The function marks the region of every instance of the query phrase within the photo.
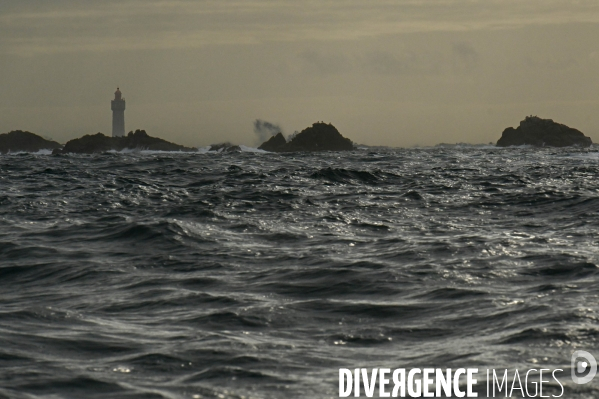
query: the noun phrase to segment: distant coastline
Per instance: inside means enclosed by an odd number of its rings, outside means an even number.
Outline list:
[[[84,136],[70,140],[64,145],[31,132],[18,130],[0,134],[0,154],[20,152],[38,152],[46,149],[56,155],[73,153],[78,154],[90,154],[111,151],[136,150],[192,152],[199,152],[198,147],[188,147],[148,135],[146,130],[130,131],[127,135],[110,137],[100,133]],[[543,119],[536,116],[529,116],[522,120],[517,128],[509,127],[505,129],[496,144],[488,143],[497,147],[525,146],[540,147],[590,147],[593,141],[578,130],[556,122],[550,119]],[[267,152],[310,152],[333,151],[351,151],[360,147],[344,136],[330,123],[317,122],[287,140],[279,131],[257,148]],[[227,143],[209,145],[208,152],[238,152],[242,150],[239,145]],[[376,148],[381,146],[360,145],[369,148]],[[447,146],[452,144],[440,143],[437,147]]]
[[[34,133],[17,130],[0,135],[0,153],[19,152],[38,152],[42,150],[50,150],[54,155],[74,153],[79,154],[90,154],[111,151],[136,150],[163,151],[198,152],[198,148],[184,146],[148,135],[146,131],[138,129],[134,132],[130,131],[127,135],[110,137],[100,133],[93,134],[70,140],[63,146],[57,142],[46,139]],[[270,152],[294,152],[343,151],[350,151],[354,149],[353,143],[348,139],[342,136],[332,124],[317,122],[304,130],[288,141],[279,133],[258,148]],[[238,145],[227,143],[211,145],[208,151],[221,152],[236,152],[241,150]]]

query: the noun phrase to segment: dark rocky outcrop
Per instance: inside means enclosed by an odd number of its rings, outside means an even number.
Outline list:
[[[571,128],[565,125],[557,123],[550,119],[544,119],[534,116],[529,116],[520,122],[519,127],[515,129],[511,127],[504,130],[501,138],[497,141],[497,146],[501,147],[527,145],[539,147],[549,146],[550,147],[557,147],[576,146],[587,147],[592,144],[592,140],[576,129]]]
[[[121,151],[126,149],[137,150],[168,151],[173,151],[194,152],[198,149],[175,144],[159,138],[149,136],[144,130],[137,130],[134,132],[129,132],[127,136],[119,137],[110,137],[100,133],[92,135],[86,135],[80,138],[74,139],[67,142],[62,150],[57,150],[52,153],[84,153],[88,154],[95,153],[99,153],[113,150],[116,151]]]
[[[276,152],[298,152],[303,151],[307,152],[324,151],[350,151],[354,149],[353,143],[348,139],[343,137],[333,125],[319,122],[307,128],[293,137],[288,143],[280,132],[262,144],[259,148],[267,151]]]
[[[237,145],[233,145],[233,144],[227,142],[227,143],[214,144],[210,146],[209,151],[220,152],[241,152],[241,148]]]
[[[61,144],[54,141],[45,139],[40,136],[30,132],[18,130],[16,131],[12,131],[8,133],[0,134],[0,153],[4,154],[10,152],[37,152],[41,150],[53,150],[62,147]]]
[[[279,131],[279,133],[274,136],[273,136],[268,140],[260,145],[258,148],[265,151],[276,152],[284,146],[287,142],[284,136]]]

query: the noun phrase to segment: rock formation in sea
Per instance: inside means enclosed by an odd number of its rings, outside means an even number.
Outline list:
[[[16,130],[18,131],[12,131],[8,133],[0,134],[0,153],[4,154],[10,152],[37,152],[41,150],[52,150],[63,147],[62,145],[54,141],[45,139],[39,135],[26,131]]]
[[[323,151],[350,151],[354,149],[353,143],[350,139],[343,137],[333,125],[321,122],[317,122],[296,135],[288,143],[280,132],[258,147],[260,149],[273,152],[295,152],[304,151],[308,152]]]
[[[275,152],[277,151],[284,146],[287,142],[285,138],[282,134],[281,131],[263,143],[258,148],[266,151]]]
[[[134,132],[129,132],[128,135],[121,137],[110,137],[100,133],[92,135],[86,135],[80,138],[74,139],[67,142],[62,150],[56,150],[52,153],[84,153],[88,154],[104,152],[113,150],[120,151],[127,149],[136,150],[171,151],[194,152],[198,149],[175,144],[159,138],[149,136],[145,130],[137,130]]]
[[[237,145],[234,145],[228,142],[224,143],[216,144],[214,144],[210,146],[209,151],[220,152],[241,152],[241,148]]]
[[[587,147],[592,144],[592,140],[576,129],[557,123],[550,119],[543,119],[536,116],[527,116],[516,129],[510,127],[504,130],[501,137],[497,142],[497,146],[501,147],[527,145],[539,147],[549,146],[550,147],[557,147],[576,146]]]

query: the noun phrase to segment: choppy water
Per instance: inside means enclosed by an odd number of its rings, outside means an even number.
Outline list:
[[[339,367],[431,367],[562,368],[569,372],[571,351],[581,348],[599,354],[599,154],[594,150],[465,147],[394,150],[363,150],[341,154],[226,154],[110,153],[94,156],[0,155],[0,398],[337,398]],[[598,382],[582,386],[566,385],[567,398],[599,397]]]

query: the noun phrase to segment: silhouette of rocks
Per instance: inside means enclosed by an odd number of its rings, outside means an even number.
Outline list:
[[[233,145],[233,144],[227,142],[227,143],[214,144],[210,146],[209,151],[220,152],[241,152],[241,148],[237,145]]]
[[[279,131],[279,133],[274,136],[273,136],[265,142],[261,144],[258,148],[265,151],[276,152],[280,150],[287,142],[284,136]]]
[[[318,122],[298,133],[291,141],[287,142],[281,133],[278,134],[262,144],[259,148],[267,151],[276,152],[298,152],[303,151],[307,152],[324,151],[350,151],[354,149],[353,143],[348,139],[343,137],[333,125],[320,122]]]
[[[62,150],[56,150],[52,153],[84,153],[88,154],[95,153],[99,153],[113,150],[116,151],[121,151],[126,149],[137,150],[168,151],[173,151],[194,152],[198,149],[175,144],[159,138],[149,136],[145,130],[137,130],[134,132],[129,132],[127,136],[119,137],[110,137],[100,133],[92,135],[86,135],[80,138],[74,139],[67,142]]]
[[[557,123],[550,119],[544,119],[534,116],[529,116],[520,122],[519,127],[515,129],[511,127],[504,130],[501,138],[497,141],[497,146],[501,147],[527,145],[539,147],[549,146],[550,147],[557,147],[576,146],[587,147],[592,144],[592,140],[576,129],[571,128],[565,125]]]
[[[16,131],[12,131],[8,133],[0,134],[0,153],[4,154],[10,152],[37,152],[41,150],[53,150],[62,147],[61,144],[54,141],[45,139],[40,136],[30,132],[18,130]]]

